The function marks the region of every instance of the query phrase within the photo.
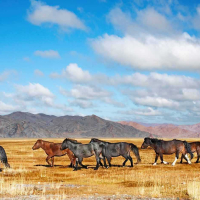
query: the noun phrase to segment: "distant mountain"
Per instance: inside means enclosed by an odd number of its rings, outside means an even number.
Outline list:
[[[18,138],[22,137],[31,138],[48,138],[79,137],[112,137],[138,137],[146,137],[151,134],[137,129],[132,126],[125,125],[107,120],[105,120],[95,115],[87,116],[83,117],[79,116],[63,116],[59,117],[51,115],[39,114],[34,114],[23,112],[16,112],[8,115],[0,116],[0,137],[7,138],[7,137]]]
[[[159,137],[164,138],[191,138],[200,137],[200,122],[199,124],[189,125],[183,125],[165,124],[161,124],[157,125],[149,126],[134,122],[121,121],[120,124],[131,126],[142,131],[148,132],[148,133],[156,135]]]

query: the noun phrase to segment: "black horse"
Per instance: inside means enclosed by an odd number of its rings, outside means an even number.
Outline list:
[[[100,161],[100,154],[102,154],[102,150],[104,145],[100,143],[101,144],[81,144],[73,141],[73,140],[66,138],[63,142],[61,146],[61,150],[63,150],[67,148],[71,150],[75,156],[77,158],[75,168],[74,166],[74,171],[77,170],[78,166],[78,162],[82,167],[87,169],[87,166],[82,164],[83,158],[87,158],[92,156],[95,155],[97,164],[96,163],[96,167],[93,169],[96,170],[99,168],[99,164],[101,164],[102,165]]]
[[[156,165],[157,163],[158,156],[160,156],[161,162],[161,163],[165,164],[169,164],[167,162],[163,160],[163,154],[171,154],[175,153],[176,155],[174,162],[171,164],[174,166],[176,162],[179,157],[179,153],[182,153],[185,157],[187,160],[188,164],[191,164],[191,162],[188,157],[187,154],[188,152],[191,156],[191,160],[193,157],[193,155],[191,151],[190,146],[186,141],[176,140],[176,139],[169,141],[159,140],[155,138],[144,138],[144,141],[141,147],[141,149],[144,149],[148,147],[149,146],[153,148],[156,153],[156,156],[155,161],[153,165]]]
[[[131,143],[122,142],[116,143],[112,143],[104,141],[94,138],[92,138],[90,142],[92,144],[96,144],[94,143],[100,144],[104,144],[103,150],[102,152],[102,156],[106,158],[110,167],[112,166],[111,163],[111,158],[114,157],[123,156],[125,159],[124,163],[123,161],[123,165],[124,167],[126,163],[129,159],[131,163],[131,167],[133,167],[133,163],[132,158],[130,155],[130,151],[132,151],[135,155],[137,159],[137,163],[141,162],[141,161],[139,153],[137,146]],[[105,159],[104,160],[104,166],[107,167]]]
[[[8,162],[6,153],[3,147],[1,145],[0,147],[0,161],[3,163],[6,168],[10,168],[10,166]]]

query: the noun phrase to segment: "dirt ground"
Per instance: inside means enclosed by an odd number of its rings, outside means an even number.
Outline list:
[[[191,165],[187,164],[184,160],[184,164],[180,164],[180,157],[175,166],[170,166],[174,160],[175,155],[164,155],[164,160],[170,163],[166,165],[161,164],[159,159],[157,166],[151,166],[155,158],[154,150],[150,149],[140,149],[143,139],[125,139],[103,139],[107,141],[114,142],[124,141],[135,144],[139,149],[142,162],[131,169],[129,160],[126,167],[120,167],[125,159],[122,157],[113,158],[112,163],[114,166],[108,169],[100,167],[98,171],[93,170],[96,164],[94,156],[83,160],[83,164],[88,165],[89,169],[81,169],[77,171],[73,171],[73,169],[68,167],[70,163],[69,159],[66,155],[62,157],[55,157],[55,167],[53,168],[48,166],[45,160],[46,156],[45,152],[41,149],[33,151],[32,148],[37,139],[1,139],[0,144],[6,151],[8,159],[11,169],[6,169],[1,164],[0,181],[0,198],[3,199],[165,199],[200,199],[200,164],[196,164],[196,155],[195,153]],[[46,139],[44,140],[55,142],[62,142],[64,139]],[[88,143],[90,139],[76,139],[83,143]],[[134,163],[136,162],[135,156],[131,153]],[[197,139],[187,139],[187,141],[194,141]]]

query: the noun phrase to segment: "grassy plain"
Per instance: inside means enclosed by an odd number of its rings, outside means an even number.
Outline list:
[[[196,153],[191,166],[185,163],[180,165],[180,157],[175,166],[170,165],[174,161],[175,155],[164,155],[164,160],[169,162],[169,165],[160,164],[160,159],[157,166],[152,166],[156,155],[152,149],[140,149],[143,139],[125,139],[104,139],[111,142],[126,141],[137,145],[139,149],[142,162],[131,169],[129,160],[126,167],[120,167],[124,160],[122,157],[114,158],[112,160],[113,167],[108,169],[100,167],[98,171],[94,171],[95,163],[95,157],[84,159],[83,164],[89,165],[89,169],[83,169],[75,171],[68,167],[69,163],[69,159],[66,155],[62,157],[55,157],[55,168],[49,167],[45,161],[46,155],[42,149],[33,151],[32,147],[37,139],[1,139],[0,144],[6,150],[8,159],[11,169],[5,169],[1,164],[0,181],[0,198],[27,199],[50,199],[87,198],[117,199],[152,198],[166,198],[175,199],[178,197],[181,199],[200,199],[200,164],[196,164]],[[62,139],[44,139],[53,142],[62,142]],[[80,142],[86,143],[90,140],[84,139],[79,139]],[[133,161],[137,162],[135,157],[132,153]],[[195,139],[186,139],[189,141],[195,141]]]

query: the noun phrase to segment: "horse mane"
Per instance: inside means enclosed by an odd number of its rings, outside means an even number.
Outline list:
[[[98,142],[105,142],[101,140],[96,138],[91,138],[91,141]]]
[[[161,144],[163,140],[161,139],[154,138],[150,138],[151,142],[155,144],[160,145]]]
[[[36,140],[39,141],[41,141],[47,143],[53,143],[55,142],[51,142],[40,139]]]
[[[83,144],[74,139],[66,138],[65,140],[69,141],[75,144]]]
[[[91,143],[92,141],[95,142],[102,142],[108,144],[114,144],[106,141],[105,141],[95,138],[91,138],[91,142],[90,140]]]

